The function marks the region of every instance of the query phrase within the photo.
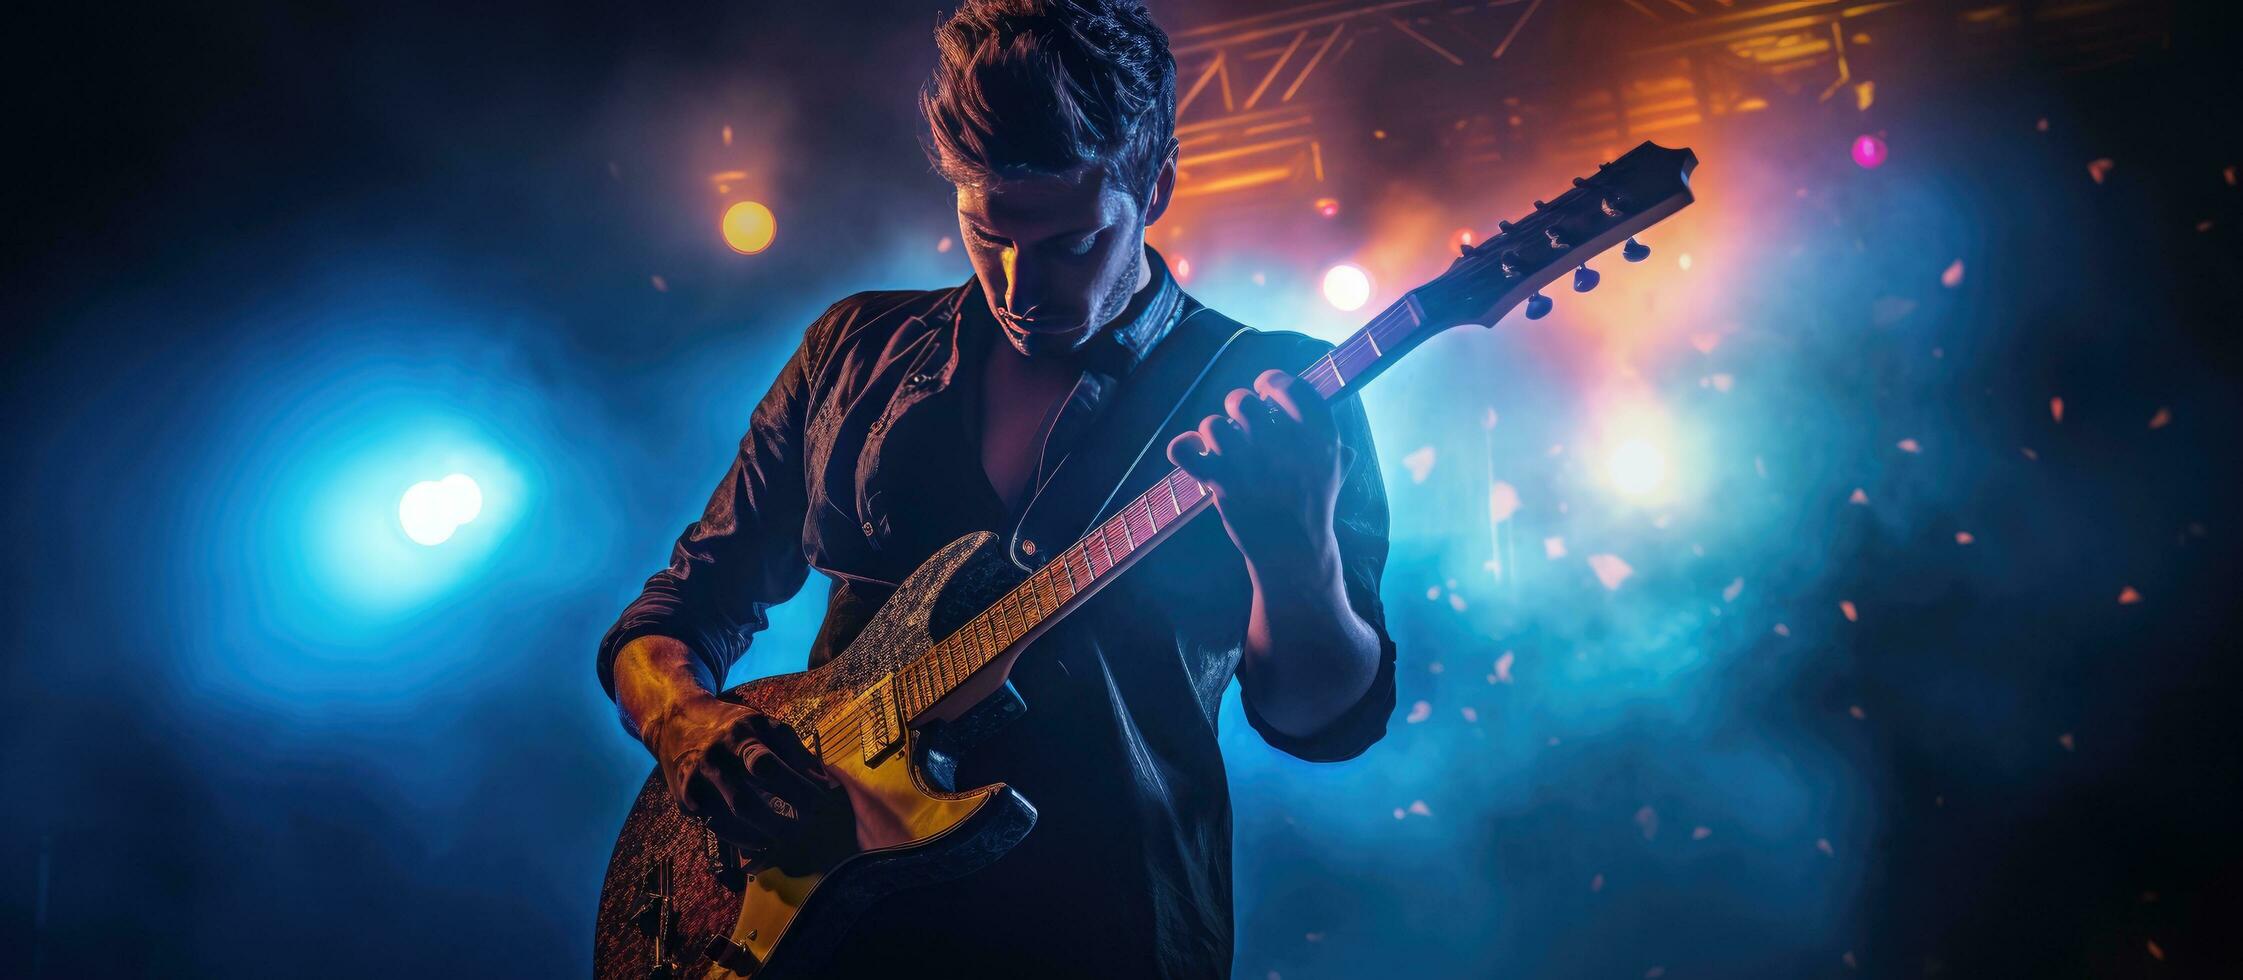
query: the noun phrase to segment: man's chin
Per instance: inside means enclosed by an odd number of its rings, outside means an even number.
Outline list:
[[[1015,348],[1026,354],[1061,353],[1078,349],[1089,339],[1093,331],[1088,324],[1078,321],[1072,327],[1054,328],[1039,324],[1034,327],[1020,327],[1008,324],[1004,332]]]

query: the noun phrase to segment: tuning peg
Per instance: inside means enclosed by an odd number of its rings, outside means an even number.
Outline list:
[[[1554,305],[1553,301],[1537,292],[1527,300],[1525,314],[1529,320],[1537,320],[1547,315],[1552,309]]]
[[[1575,270],[1572,285],[1574,291],[1583,293],[1593,290],[1598,284],[1601,278],[1600,274],[1584,264]]]
[[[1631,236],[1624,245],[1622,255],[1627,262],[1640,262],[1648,258],[1651,252],[1650,248],[1642,244]]]

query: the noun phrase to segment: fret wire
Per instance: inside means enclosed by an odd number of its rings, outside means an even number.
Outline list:
[[[1098,549],[1094,554],[1093,570],[1094,574],[1102,575],[1111,570],[1114,564],[1112,552],[1103,531],[1103,527],[1092,532],[1092,538]],[[1104,559],[1104,568],[1098,568],[1095,558],[1102,555]]]
[[[1000,650],[1010,646],[1019,636],[1016,624],[1019,618],[1017,607],[1018,592],[1009,592],[998,601],[997,608],[999,613],[998,624],[999,628],[998,641],[995,645]]]
[[[1149,540],[1154,527],[1149,505],[1143,497],[1138,497],[1122,510],[1122,514],[1125,532],[1131,535],[1133,551],[1138,541]],[[1144,515],[1140,521],[1136,516],[1140,511]]]
[[[1035,618],[1039,621],[1058,608],[1059,603],[1055,598],[1055,594],[1048,577],[1040,571],[1030,576],[1036,595],[1037,605]]]
[[[1139,498],[1144,503],[1146,510],[1152,521],[1153,529],[1157,533],[1175,520],[1179,513],[1172,508],[1164,508],[1158,504],[1163,500],[1169,499],[1162,491],[1161,487],[1156,485]]]
[[[1101,535],[1106,542],[1108,552],[1110,556],[1118,555],[1124,558],[1130,553],[1132,546],[1128,544],[1127,539],[1126,529],[1119,527],[1119,521],[1111,520],[1101,527]],[[1113,545],[1114,532],[1118,529],[1122,530],[1124,545],[1117,553]]]

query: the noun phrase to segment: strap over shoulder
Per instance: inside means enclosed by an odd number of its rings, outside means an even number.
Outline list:
[[[1168,441],[1209,414],[1220,411],[1222,399],[1231,389],[1250,386],[1256,374],[1272,368],[1299,371],[1330,346],[1300,334],[1256,331],[1188,298],[1181,320],[1126,380],[1116,398],[1021,512],[1021,518],[1007,536],[1007,556],[1017,567],[1029,572],[1171,470],[1165,451]]]

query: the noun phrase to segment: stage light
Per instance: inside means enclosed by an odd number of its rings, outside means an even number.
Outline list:
[[[767,206],[753,201],[735,203],[725,212],[721,224],[722,233],[729,247],[743,254],[756,254],[768,248],[775,238],[775,216]]]
[[[1873,169],[1881,165],[1887,159],[1888,149],[1885,142],[1877,136],[1865,134],[1856,138],[1851,145],[1851,157],[1856,164],[1866,169]]]
[[[1314,210],[1321,216],[1327,218],[1336,217],[1340,209],[1340,202],[1335,198],[1326,197],[1317,199],[1313,204]]]
[[[1328,270],[1322,281],[1322,290],[1325,297],[1334,307],[1342,311],[1353,311],[1361,308],[1369,301],[1372,291],[1372,283],[1367,273],[1357,266],[1342,263]]]
[[[408,537],[418,544],[433,547],[450,539],[459,527],[471,521],[482,512],[483,500],[480,488],[473,479],[464,474],[454,473],[439,481],[422,481],[407,489],[399,503],[400,524]]]
[[[1639,498],[1651,495],[1664,484],[1667,470],[1665,454],[1650,442],[1640,439],[1630,439],[1619,444],[1612,452],[1607,461],[1607,474],[1614,487],[1626,496]]]

